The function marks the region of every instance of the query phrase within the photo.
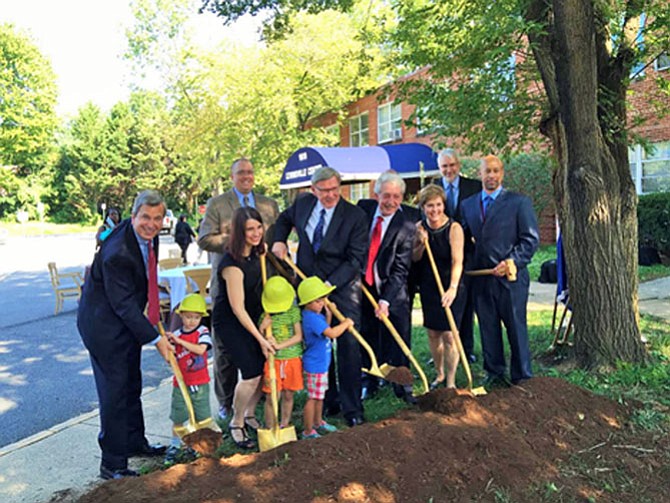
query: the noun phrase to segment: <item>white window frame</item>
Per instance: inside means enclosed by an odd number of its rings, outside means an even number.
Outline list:
[[[402,140],[402,112],[401,103],[390,102],[385,104],[378,106],[377,113],[378,122],[377,129],[377,143],[380,144],[395,141]],[[386,117],[382,119],[382,115],[386,115]]]
[[[362,182],[360,183],[354,183],[349,185],[349,201],[352,203],[356,203],[361,199],[365,199],[370,197],[370,184],[367,182]]]
[[[349,119],[349,146],[353,147],[369,145],[369,122],[368,113],[366,112],[350,118]],[[363,118],[368,118],[367,123],[363,128]]]
[[[641,145],[637,144],[629,148],[629,162],[631,169],[631,174],[638,194],[652,193],[653,192],[645,189],[645,180],[659,177],[658,175],[651,175],[645,176],[645,166],[656,163],[665,163],[670,165],[670,141],[663,141],[652,145],[658,145],[667,144],[662,152],[657,151],[652,154],[647,153]],[[663,178],[667,178],[670,185],[670,173],[668,174],[659,176]]]

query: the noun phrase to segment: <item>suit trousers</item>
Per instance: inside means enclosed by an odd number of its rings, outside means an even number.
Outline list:
[[[502,334],[502,322],[506,329],[511,352],[510,373],[513,382],[532,377],[531,362],[527,329],[527,304],[529,292],[529,282],[527,274],[519,274],[517,282],[507,282],[492,276],[481,277],[475,279],[475,298],[477,315],[479,320],[484,362],[484,368],[489,374],[499,377],[504,376],[506,371]]]
[[[222,334],[218,335],[212,323],[211,331],[213,347],[213,361],[214,387],[215,395],[220,406],[225,407],[228,413],[232,412],[233,397],[238,380],[238,370],[231,360],[230,356],[222,340]]]
[[[101,354],[91,352],[90,356],[99,400],[101,425],[98,440],[102,453],[102,464],[113,470],[127,468],[127,461],[129,454],[138,450],[146,443],[144,421],[141,402],[142,380],[140,367],[141,357],[141,346],[129,335],[127,344]]]

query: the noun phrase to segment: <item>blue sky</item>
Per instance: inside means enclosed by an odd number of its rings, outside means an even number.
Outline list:
[[[128,74],[127,65],[121,57],[125,48],[124,30],[133,21],[128,1],[120,0],[0,0],[0,23],[9,22],[28,32],[42,53],[51,60],[53,68],[57,76],[60,95],[57,110],[62,117],[73,116],[80,106],[90,101],[107,111],[115,102],[126,99],[128,95]],[[211,12],[201,15],[194,14],[194,20],[197,24],[197,32],[202,35],[201,44],[214,44],[226,35],[251,42],[255,35],[255,21],[246,20],[231,28],[223,28],[222,23]]]

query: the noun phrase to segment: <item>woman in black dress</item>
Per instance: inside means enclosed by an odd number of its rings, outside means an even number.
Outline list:
[[[437,375],[431,386],[431,390],[446,381],[446,386],[454,388],[459,355],[458,350],[446,317],[444,306],[449,306],[452,310],[456,324],[460,323],[465,295],[459,295],[462,285],[464,234],[461,225],[448,217],[444,212],[446,201],[444,190],[439,186],[434,184],[425,187],[419,194],[419,206],[423,214],[422,222],[417,223],[417,233],[413,253],[413,260],[418,263],[418,280],[424,320],[424,326],[428,331],[429,345]],[[446,288],[445,294],[441,298],[424,243],[427,236],[443,284]]]
[[[270,343],[263,337],[256,324],[263,312],[261,301],[262,281],[259,256],[265,251],[264,239],[264,229],[261,217],[257,210],[251,207],[242,207],[235,211],[232,218],[232,225],[227,251],[218,267],[218,272],[221,282],[213,313],[213,323],[215,332],[222,335],[222,340],[231,357],[233,363],[241,373],[241,378],[236,386],[233,401],[233,416],[228,425],[232,439],[241,448],[250,449],[255,447],[255,443],[250,439],[248,429],[257,429],[259,424],[255,416],[256,406],[262,394],[261,390],[263,367],[267,355],[274,351]]]

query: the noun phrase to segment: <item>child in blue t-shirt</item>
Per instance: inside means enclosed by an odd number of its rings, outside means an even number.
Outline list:
[[[335,327],[330,327],[332,313],[326,307],[325,314],[321,314],[326,304],[326,298],[336,287],[328,286],[318,277],[312,276],[301,282],[298,288],[299,304],[304,307],[302,315],[302,325],[305,348],[303,355],[303,368],[305,373],[308,398],[303,411],[304,430],[302,438],[317,438],[321,436],[317,430],[324,432],[336,431],[335,427],[325,422],[322,417],[324,395],[328,388],[328,369],[331,359],[332,344],[331,339],[337,338],[355,324],[349,317]]]

